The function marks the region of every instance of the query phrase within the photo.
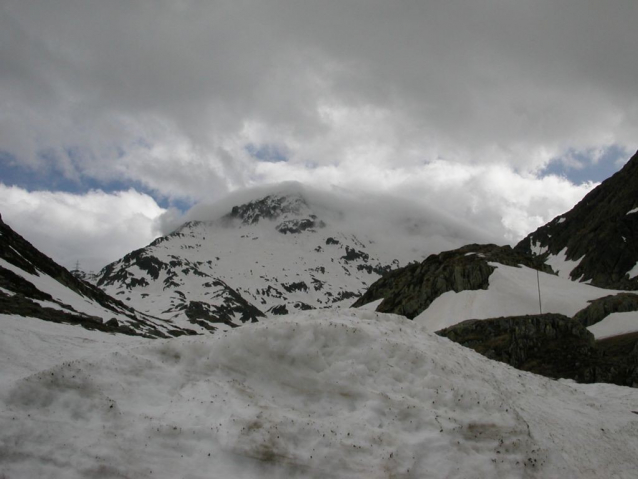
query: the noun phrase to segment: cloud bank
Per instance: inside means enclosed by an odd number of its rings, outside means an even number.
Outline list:
[[[160,216],[167,211],[158,206],[151,197],[131,190],[114,194],[94,191],[81,195],[46,192],[31,192],[15,187],[6,187],[0,183],[0,211],[4,222],[34,245],[38,249],[69,269],[74,268],[77,261],[83,271],[97,271],[107,263],[118,259],[127,253],[148,243],[159,235]]]
[[[79,184],[140,184],[161,204],[213,202],[238,189],[292,180],[316,186],[385,193],[435,208],[490,230],[509,241],[571,207],[591,186],[584,177],[578,184],[546,173],[559,164],[568,179],[571,171],[598,167],[600,160],[623,163],[638,146],[638,98],[635,94],[638,62],[632,61],[638,48],[638,4],[633,0],[616,0],[612,7],[593,0],[542,0],[458,2],[355,0],[347,2],[192,0],[140,0],[126,3],[91,0],[4,0],[0,8],[0,164],[58,176]],[[28,182],[16,186],[32,190]]]

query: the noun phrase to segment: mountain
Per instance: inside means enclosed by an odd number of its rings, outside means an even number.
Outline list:
[[[490,277],[497,268],[494,263],[512,266],[542,267],[545,271],[552,271],[547,267],[541,266],[541,262],[535,262],[533,258],[517,253],[507,246],[472,244],[453,250],[430,256],[421,263],[414,263],[391,272],[373,284],[353,306],[358,307],[376,301],[381,301],[376,309],[380,312],[399,314],[412,319],[428,309],[436,299],[448,292],[459,292],[469,290],[488,290],[490,283]]]
[[[636,153],[621,170],[603,182],[586,196],[571,210],[548,223],[526,237],[515,247],[517,251],[539,257],[565,277],[597,286],[607,288],[630,290],[638,290],[638,153]]]
[[[565,478],[598,479],[635,477],[638,445],[638,389],[601,384],[585,385],[553,380],[517,370],[423,330],[405,318],[359,310],[345,309],[303,312],[243,326],[223,334],[182,337],[164,341],[124,337],[125,343],[94,345],[109,335],[84,330],[78,338],[69,326],[46,323],[46,330],[17,330],[24,322],[0,318],[2,343],[23,345],[0,357],[0,477],[13,478],[225,478],[523,478],[536,479]],[[24,359],[29,367],[19,367]]]
[[[256,321],[265,315],[278,315],[303,310],[350,305],[378,278],[414,258],[425,257],[429,252],[440,251],[441,245],[463,244],[472,234],[452,222],[438,222],[430,228],[426,219],[397,215],[380,219],[374,208],[353,205],[342,198],[324,197],[294,188],[283,191],[275,191],[233,206],[210,220],[189,221],[173,232],[105,267],[98,275],[97,285],[113,296],[149,314],[169,319],[183,325],[204,331]]]
[[[611,315],[638,311],[638,296],[575,282],[555,274],[549,265],[543,263],[541,258],[531,256],[506,246],[473,244],[457,249],[430,256],[421,263],[414,263],[393,271],[373,284],[353,306],[360,307],[367,305],[379,312],[400,314],[414,320],[428,330],[433,332],[470,319],[483,319],[546,313],[555,313],[577,318],[584,327],[592,327]],[[638,320],[634,328],[638,332]]]
[[[354,306],[407,316],[426,330],[444,335],[489,357],[535,373],[587,382],[603,381],[638,387],[638,295],[626,291],[638,288],[638,153],[616,174],[597,187],[569,212],[560,216],[527,237],[515,247],[475,244],[433,255],[420,263],[414,263],[390,272],[373,284]]]
[[[555,313],[578,318],[579,322],[600,336],[638,332],[638,320],[629,319],[638,308],[633,295],[620,293],[638,288],[638,152],[620,171],[599,185],[571,210],[530,234],[513,248],[490,245],[469,245],[428,257],[425,261],[400,268],[381,278],[355,303],[355,308],[372,302],[377,311],[401,314],[414,319],[433,331],[451,326],[465,320],[507,317],[543,313]]]
[[[0,215],[0,314],[30,317],[54,322],[80,325],[86,328],[107,332],[154,337],[168,337],[194,333],[192,331],[178,327],[169,322],[141,313],[113,298],[98,288],[78,279],[67,270],[42,253],[3,222]]]

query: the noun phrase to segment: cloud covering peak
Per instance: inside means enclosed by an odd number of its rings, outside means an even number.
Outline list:
[[[635,0],[617,0],[612,7],[590,0],[540,0],[467,2],[301,1],[195,1],[141,0],[130,3],[64,0],[5,0],[0,6],[0,176],[5,184],[33,191],[36,176],[59,177],[82,193],[116,183],[124,189],[138,184],[160,204],[214,202],[241,188],[292,180],[320,186],[379,192],[445,207],[455,216],[462,209],[489,219],[487,226],[512,237],[528,232],[542,222],[572,206],[600,177],[595,173],[604,162],[619,168],[638,146],[638,100],[635,94],[638,63],[631,61],[638,48],[638,35],[633,23],[638,10]],[[574,185],[572,171],[592,171]],[[22,171],[21,180],[9,181],[8,169]],[[554,178],[546,172],[561,171],[568,179]]]

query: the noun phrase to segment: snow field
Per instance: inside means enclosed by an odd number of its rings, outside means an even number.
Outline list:
[[[489,290],[468,290],[457,293],[450,291],[440,296],[423,312],[414,319],[428,331],[435,332],[468,319],[483,319],[539,313],[538,283],[536,270],[522,266],[517,268],[496,263],[489,263],[497,268],[489,278]],[[574,282],[562,277],[539,272],[542,306],[542,312],[547,313],[559,313],[570,317],[589,305],[588,301],[619,292],[617,291],[598,288],[586,284]]]
[[[148,339],[133,336],[109,334],[97,331],[91,331],[80,327],[48,322],[33,318],[0,314],[0,384],[0,392],[10,386],[14,381],[34,374],[42,370],[54,367],[62,362],[79,359],[88,356],[94,357],[122,350],[128,347],[148,343]]]
[[[638,332],[638,311],[631,312],[613,313],[604,318],[603,320],[587,328],[594,335],[597,340],[620,335],[636,332]]]
[[[106,477],[215,478],[338,477],[544,478],[635,477],[638,442],[638,411],[638,390],[608,386],[584,386],[548,380],[486,359],[447,340],[425,332],[405,318],[358,310],[308,312],[249,325],[213,336],[140,341],[105,355],[68,360],[52,367],[44,362],[40,371],[7,383],[0,393],[0,477]]]

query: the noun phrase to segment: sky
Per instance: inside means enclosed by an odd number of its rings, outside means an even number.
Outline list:
[[[637,32],[638,4],[635,0],[581,0],[379,1],[135,0],[130,2],[86,0],[0,0],[0,210],[3,220],[61,264],[94,270],[149,242],[196,205],[213,203],[238,190],[293,180],[328,191],[372,192],[438,209],[462,221],[490,226],[495,242],[512,243],[574,205],[598,183],[618,170],[638,148]]]

